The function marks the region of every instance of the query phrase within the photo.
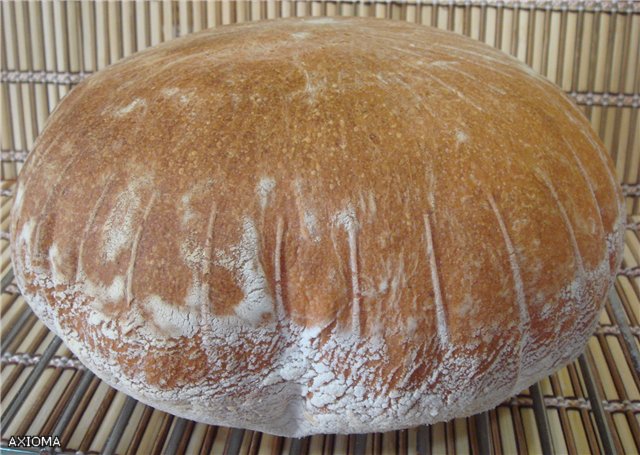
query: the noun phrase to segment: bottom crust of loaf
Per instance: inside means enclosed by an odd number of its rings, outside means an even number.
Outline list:
[[[465,417],[493,408],[509,397],[528,387],[578,357],[597,323],[597,316],[580,322],[582,329],[570,339],[558,343],[559,349],[552,349],[555,354],[529,363],[534,367],[523,371],[515,381],[506,374],[474,378],[473,371],[475,360],[452,348],[432,377],[440,377],[436,384],[430,383],[411,391],[386,390],[372,398],[370,393],[355,386],[346,390],[326,379],[331,373],[315,365],[309,365],[314,374],[304,376],[316,381],[324,376],[323,383],[315,390],[324,390],[324,397],[310,399],[305,388],[296,380],[273,386],[264,381],[265,386],[244,397],[215,396],[201,387],[169,391],[155,389],[142,382],[135,382],[114,361],[88,349],[67,331],[63,330],[49,303],[42,295],[26,293],[25,298],[35,313],[49,329],[61,338],[78,359],[102,380],[116,389],[154,408],[185,418],[209,424],[249,429],[286,437],[303,437],[311,434],[384,432]],[[347,349],[353,341],[343,334],[342,345],[334,345],[332,349]],[[433,392],[443,383],[450,389],[446,397]],[[368,356],[385,348],[373,341]],[[313,339],[313,331],[305,328],[300,339]],[[511,355],[511,350],[506,348],[502,355]],[[18,284],[25,290],[23,282]]]

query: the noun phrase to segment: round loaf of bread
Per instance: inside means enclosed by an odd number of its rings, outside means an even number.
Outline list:
[[[259,430],[283,436],[382,431],[452,419],[489,409],[577,357],[591,334],[621,258],[624,211],[611,160],[585,118],[558,88],[509,56],[471,39],[428,27],[374,19],[309,18],[252,23],[205,31],[140,52],[87,78],[58,105],[23,168],[16,192],[11,228],[15,277],[31,308],[95,374],[114,387],[161,410],[202,422]]]

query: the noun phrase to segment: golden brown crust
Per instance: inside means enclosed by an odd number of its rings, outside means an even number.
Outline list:
[[[19,283],[33,308],[91,368],[111,384],[163,409],[201,420],[294,435],[326,431],[374,431],[436,421],[483,410],[575,357],[592,329],[620,258],[623,210],[610,159],[582,115],[556,87],[501,52],[460,36],[426,27],[369,19],[293,19],[233,26],[199,33],[136,54],[87,79],[69,94],[54,113],[22,171],[12,222],[13,258]]]

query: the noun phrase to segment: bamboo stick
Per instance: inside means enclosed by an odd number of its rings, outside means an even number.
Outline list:
[[[206,28],[206,23],[205,19],[206,17],[205,8],[206,4],[203,2],[196,2],[191,4],[192,8],[192,32],[198,32]]]
[[[170,40],[177,36],[175,24],[174,19],[174,5],[173,0],[162,1],[162,12],[163,34],[161,40],[166,41]]]
[[[97,2],[94,9],[95,19],[95,23],[97,63],[96,70],[101,69],[109,65],[111,52],[110,49],[110,43],[108,25],[108,3],[103,3]]]
[[[32,48],[28,9],[29,5],[26,3],[15,3],[15,14],[17,38],[18,63],[20,71],[32,71],[33,66],[31,53]],[[35,106],[35,92],[33,83],[22,83],[20,86],[20,96],[23,108],[23,116],[20,120],[24,123],[23,127],[24,131],[24,149],[31,150],[38,134],[36,113]]]
[[[150,25],[151,13],[149,10],[150,6],[149,3],[143,0],[135,0],[135,11],[136,51],[142,50],[150,46],[151,41],[150,34]]]
[[[120,14],[121,16],[121,24],[122,56],[126,57],[131,55],[137,51],[137,40],[136,5],[134,1],[121,2]]]
[[[114,63],[121,59],[123,56],[123,41],[122,10],[122,2],[107,2],[107,18],[109,42],[109,64]]]
[[[149,20],[150,38],[150,45],[153,46],[158,44],[163,41],[163,9],[161,4],[157,2],[153,2],[149,4],[149,12],[150,16]]]
[[[3,55],[6,67],[15,69],[19,67],[18,54],[18,48],[15,15],[15,3],[2,3],[2,10],[3,28],[4,34],[3,38],[4,50]],[[24,126],[20,121],[22,114],[21,94],[18,85],[14,83],[7,86],[7,94],[6,101],[9,105],[9,120],[11,123],[11,141],[8,148],[22,149],[25,147]]]
[[[69,72],[69,45],[68,28],[66,10],[66,2],[61,1],[59,2],[54,2],[52,22],[53,31],[52,35],[55,45],[55,71],[65,73]],[[58,98],[61,99],[69,92],[71,88],[70,84],[60,84],[58,87]]]

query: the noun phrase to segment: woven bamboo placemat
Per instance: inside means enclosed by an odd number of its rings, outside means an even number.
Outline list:
[[[640,453],[640,220],[640,1],[375,1],[371,0],[315,1],[179,1],[46,2],[7,1],[0,4],[0,64],[1,185],[0,264],[2,299],[0,303],[2,442],[4,451],[11,435],[59,434],[64,451],[87,453],[370,454],[448,453]],[[511,53],[563,88],[581,108],[611,152],[626,198],[629,217],[623,265],[598,327],[581,359],[486,413],[466,419],[385,434],[322,436],[293,440],[246,431],[197,424],[156,411],[106,386],[80,364],[56,337],[49,332],[30,311],[14,285],[9,256],[8,215],[12,201],[13,181],[52,109],[67,92],[89,74],[145,47],[208,27],[244,21],[308,15],[357,15],[412,21],[462,33]]]

